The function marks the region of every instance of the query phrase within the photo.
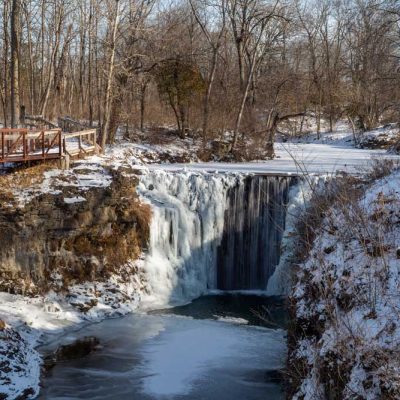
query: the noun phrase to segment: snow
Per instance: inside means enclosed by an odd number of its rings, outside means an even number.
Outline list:
[[[84,202],[87,200],[84,197],[80,196],[76,196],[74,197],[66,197],[64,198],[64,202],[67,204],[72,204]]]
[[[11,189],[13,196],[16,201],[17,206],[23,207],[33,199],[38,196],[46,194],[53,195],[61,194],[61,188],[75,188],[83,193],[92,188],[107,188],[112,182],[112,177],[108,170],[98,163],[96,166],[87,165],[83,166],[79,164],[70,170],[64,170],[56,169],[43,172],[43,180],[38,183],[34,183],[27,187],[21,187],[16,184],[11,184]],[[86,200],[81,196],[72,196],[74,197],[64,199],[66,204],[71,204]]]
[[[400,132],[398,124],[390,124],[383,126],[379,127],[371,131],[365,132],[364,134],[360,135],[358,140],[359,142],[358,146],[362,148],[367,147],[383,148],[392,145],[400,140]]]
[[[32,386],[32,382],[39,382],[41,360],[39,354],[34,348],[32,341],[27,340],[23,332],[18,332],[8,325],[4,330],[0,331],[0,353],[2,356],[0,370],[0,395],[8,396],[5,398],[15,398],[24,393],[30,392],[32,395],[37,394],[37,384]],[[11,355],[8,359],[4,355]]]
[[[222,316],[215,315],[216,320],[220,322],[223,322],[231,324],[243,325],[247,325],[249,322],[249,321],[243,318],[236,317],[232,317]]]
[[[154,164],[146,167],[152,170],[159,169],[170,171],[205,171],[221,173],[228,172],[234,172],[268,174],[274,175],[279,174],[289,175],[318,174],[334,174],[338,172],[356,173],[357,174],[368,170],[371,158],[388,159],[400,162],[400,156],[390,155],[384,150],[376,150],[356,149],[349,146],[337,144],[314,144],[276,143],[276,158],[273,160],[245,163],[215,163],[211,162],[207,163],[171,164]]]
[[[309,321],[313,326],[317,320],[323,324],[319,336],[309,336],[298,342],[296,359],[306,359],[309,366],[308,373],[304,378],[295,398],[324,398],[319,387],[321,369],[337,368],[336,363],[344,372],[342,378],[345,382],[342,396],[343,400],[354,398],[354,392],[360,399],[373,400],[381,398],[384,393],[396,398],[400,397],[400,327],[398,322],[400,279],[400,258],[397,252],[400,238],[400,169],[364,188],[360,199],[350,200],[344,192],[339,194],[340,201],[327,212],[321,228],[317,233],[309,258],[300,267],[298,282],[293,293],[296,304],[296,318],[301,321]],[[325,382],[330,378],[324,375]]]

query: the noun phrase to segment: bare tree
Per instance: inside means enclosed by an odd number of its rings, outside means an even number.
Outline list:
[[[20,106],[20,85],[19,81],[20,43],[20,38],[21,26],[20,22],[21,14],[21,4],[20,0],[12,0],[11,19],[11,126],[15,127],[19,124]]]
[[[120,0],[115,0],[113,5],[109,4],[111,15],[109,21],[109,29],[110,33],[109,46],[110,50],[109,51],[108,72],[107,76],[105,94],[104,117],[103,122],[101,142],[102,151],[104,151],[109,135],[109,129],[111,116],[111,112],[113,91],[113,83],[115,64],[116,44],[120,18]]]
[[[249,92],[253,79],[255,71],[267,53],[282,34],[282,29],[281,20],[286,21],[284,13],[284,9],[279,7],[279,0],[272,5],[266,4],[260,0],[246,0],[244,1],[232,0],[227,1],[227,10],[230,18],[232,31],[236,44],[238,57],[239,75],[239,79],[241,91],[241,97],[234,127],[232,146],[231,151],[235,149],[237,142],[244,111]],[[246,54],[247,62],[247,73],[244,77],[244,71],[243,62],[244,54]]]
[[[400,120],[400,81],[399,68],[400,18],[398,0],[353,0],[333,2],[328,0],[218,0],[185,0],[159,3],[153,0],[4,0],[0,8],[0,23],[3,28],[0,38],[0,66],[1,70],[0,99],[3,124],[18,125],[20,105],[26,104],[30,113],[44,114],[49,119],[66,114],[100,127],[102,145],[112,141],[118,126],[136,127],[146,133],[145,127],[176,124],[181,135],[196,135],[201,132],[206,154],[211,140],[227,138],[226,131],[232,132],[230,144],[222,143],[240,156],[239,145],[253,144],[272,157],[275,134],[282,129],[305,119],[312,111],[319,133],[326,127],[332,131],[338,118],[348,118],[355,132],[370,129],[385,121]],[[185,66],[187,77],[170,75],[170,100],[166,101],[166,85],[161,85],[158,74],[163,66]]]
[[[200,3],[204,9],[200,10],[199,4],[194,2],[194,0],[189,0],[194,16],[202,31],[211,49],[211,54],[210,67],[207,79],[207,87],[204,98],[203,118],[202,129],[204,143],[206,143],[208,139],[208,135],[209,113],[211,96],[217,70],[219,54],[226,28],[226,7],[225,0],[221,0],[221,3],[216,5],[205,2]],[[208,21],[208,13],[216,14],[220,19]],[[212,24],[212,27],[208,26],[207,22]],[[217,26],[217,31],[215,31],[215,26]]]

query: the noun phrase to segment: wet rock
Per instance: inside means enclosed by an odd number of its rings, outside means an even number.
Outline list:
[[[98,338],[92,336],[88,336],[83,338],[76,341],[71,344],[65,345],[60,346],[54,353],[46,357],[44,361],[44,366],[46,370],[49,370],[55,366],[57,362],[67,361],[77,359],[83,358],[87,356],[98,349],[99,349],[100,342]]]
[[[283,383],[284,379],[282,371],[278,370],[269,370],[265,372],[265,381],[268,382],[280,384]]]
[[[0,331],[2,331],[6,329],[6,323],[2,320],[0,318]]]

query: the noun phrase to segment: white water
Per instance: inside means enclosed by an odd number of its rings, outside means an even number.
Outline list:
[[[216,271],[215,264],[217,249],[221,239],[223,231],[227,189],[239,178],[233,175],[217,174],[180,173],[176,174],[159,171],[155,171],[143,175],[138,189],[140,194],[152,204],[153,216],[152,214],[150,245],[145,265],[150,294],[143,299],[144,306],[148,305],[152,307],[187,302],[203,294],[209,289],[216,288]]]
[[[219,247],[224,236],[224,227],[226,220],[231,221],[232,213],[241,213],[243,210],[232,210],[232,201],[227,201],[230,194],[236,197],[242,192],[244,198],[233,203],[245,209],[242,216],[267,214],[260,211],[263,207],[275,218],[274,212],[282,214],[282,207],[273,204],[274,199],[266,200],[269,196],[248,196],[244,189],[246,174],[229,174],[185,172],[175,173],[163,171],[150,171],[142,175],[138,189],[143,199],[151,204],[153,210],[149,248],[144,267],[148,283],[148,293],[142,300],[143,309],[185,303],[214,289],[218,289],[218,264],[222,261],[218,259]],[[225,229],[232,229],[227,233],[232,237],[240,237],[233,240],[235,248],[232,252],[232,271],[224,271],[229,267],[223,259],[224,267],[219,270],[231,273],[238,262],[248,268],[254,268],[250,260],[238,260],[241,256],[249,258],[249,251],[243,243],[257,246],[261,240],[264,244],[258,248],[266,252],[279,252],[279,246],[264,234],[253,235],[253,229],[248,229],[247,236],[243,236],[243,231],[229,225]],[[284,189],[288,186],[280,184],[282,178],[276,178],[276,185],[272,178],[264,178],[272,180],[271,184]],[[272,257],[261,257],[262,260],[279,260],[279,255]],[[260,191],[263,185],[259,182],[254,190]],[[278,201],[283,201],[284,197],[279,190]],[[271,249],[266,248],[265,243],[271,244]],[[254,204],[248,199],[258,199]],[[282,235],[275,235],[278,242]],[[259,223],[258,219],[249,223]],[[271,269],[270,263],[264,267]],[[246,287],[246,289],[254,289],[257,287]],[[238,190],[229,191],[237,186]],[[269,270],[268,277],[273,272]],[[236,246],[237,242],[242,246]]]

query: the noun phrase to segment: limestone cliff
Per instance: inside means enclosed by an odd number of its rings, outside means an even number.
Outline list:
[[[68,172],[38,169],[16,173],[12,176],[1,177],[0,204],[0,290],[14,293],[45,292],[51,285],[51,276],[56,273],[61,276],[64,286],[89,280],[102,280],[129,260],[135,260],[148,243],[150,211],[149,206],[141,204],[136,193],[137,177],[129,171],[97,170],[89,165],[83,164]]]

